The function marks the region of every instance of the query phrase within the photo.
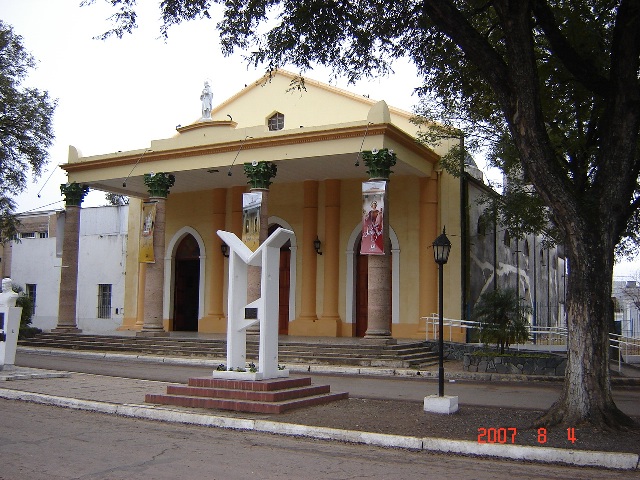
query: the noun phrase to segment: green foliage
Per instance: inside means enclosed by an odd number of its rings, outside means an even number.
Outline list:
[[[20,295],[16,300],[16,306],[22,308],[18,339],[33,337],[36,333],[41,333],[41,329],[31,326],[34,306],[33,301],[24,291],[22,287],[16,284],[12,284],[12,290]]]
[[[530,306],[524,305],[513,289],[496,289],[483,293],[474,307],[472,318],[476,321],[481,323],[480,332],[480,340],[485,343],[495,343],[501,354],[513,343],[524,343],[528,338],[528,325],[527,316],[531,311]]]
[[[105,196],[106,201],[108,202],[107,205],[118,206],[129,205],[129,196],[121,195],[113,193],[106,193]]]
[[[0,20],[0,243],[4,243],[11,239],[16,232],[17,220],[14,214],[16,206],[13,197],[26,189],[29,172],[35,178],[39,177],[48,160],[48,149],[53,141],[52,117],[57,103],[49,97],[48,92],[21,86],[29,71],[35,67],[35,59],[24,49],[22,37],[14,33],[13,28]]]

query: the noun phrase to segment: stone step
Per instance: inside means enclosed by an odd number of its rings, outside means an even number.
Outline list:
[[[149,403],[194,408],[219,409],[255,413],[279,413],[296,408],[324,404],[334,401],[348,398],[348,393],[344,392],[336,393],[331,393],[329,385],[311,385],[311,377],[264,380],[258,381],[217,379],[210,377],[190,378],[187,385],[168,385],[166,394],[147,394],[144,402]]]
[[[385,367],[390,368],[414,367],[431,361],[434,354],[424,342],[415,342],[382,346],[378,345],[329,343],[312,343],[286,339],[279,342],[279,362],[290,363]],[[226,341],[222,339],[209,339],[92,335],[72,333],[43,333],[30,339],[20,340],[19,344],[40,348],[60,348],[91,351],[111,351],[120,353],[145,354],[165,356],[205,357],[223,360],[226,356]],[[258,343],[250,339],[247,343],[247,361],[256,361],[258,356]]]

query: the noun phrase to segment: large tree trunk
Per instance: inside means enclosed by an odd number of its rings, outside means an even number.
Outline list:
[[[610,366],[609,331],[613,313],[611,302],[613,260],[612,256],[596,246],[594,237],[584,238],[580,245],[592,248],[580,248],[580,257],[570,250],[569,257],[570,273],[568,279],[568,360],[562,394],[556,403],[540,418],[536,421],[536,426],[562,424],[571,427],[577,427],[587,423],[604,428],[634,427],[634,421],[617,408],[612,397],[610,381]]]

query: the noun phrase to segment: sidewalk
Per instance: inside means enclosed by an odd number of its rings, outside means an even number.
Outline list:
[[[495,407],[491,401],[486,406],[473,406],[462,404],[459,412],[451,416],[425,413],[418,402],[394,399],[351,398],[323,406],[306,408],[278,415],[246,414],[223,411],[211,411],[144,404],[144,395],[150,393],[165,393],[168,383],[88,374],[61,372],[16,367],[11,371],[0,371],[0,398],[26,401],[139,418],[307,437],[427,451],[488,456],[531,461],[565,463],[570,465],[593,466],[634,470],[640,467],[640,434],[625,432],[612,435],[575,428],[576,444],[568,442],[566,429],[545,431],[545,444],[541,445],[537,433],[525,427],[539,415],[540,411]],[[358,380],[367,373],[370,382],[401,372],[370,368],[347,372],[344,367],[322,367],[323,373],[359,374]],[[480,429],[487,431],[509,430],[509,437],[500,439],[505,443],[478,443]],[[153,358],[145,357],[137,360],[152,363],[183,364],[190,359]],[[501,382],[495,396],[503,396],[510,385]],[[289,366],[294,375],[306,374],[308,369]],[[99,357],[119,358],[123,355],[92,354]],[[451,375],[464,375],[453,368],[449,368]],[[425,378],[434,372],[421,372]],[[201,364],[203,359],[193,359]]]

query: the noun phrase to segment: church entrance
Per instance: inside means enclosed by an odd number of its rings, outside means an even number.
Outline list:
[[[278,333],[281,335],[288,335],[289,317],[290,274],[291,244],[292,242],[288,241],[280,248],[279,282],[279,329]],[[269,236],[281,225],[274,224],[269,227]]]
[[[198,244],[195,238],[188,233],[181,241],[176,250],[175,258],[174,279],[174,304],[173,327],[173,331],[198,331],[199,286],[200,274],[200,252]]]

